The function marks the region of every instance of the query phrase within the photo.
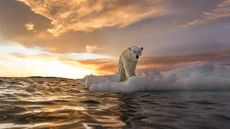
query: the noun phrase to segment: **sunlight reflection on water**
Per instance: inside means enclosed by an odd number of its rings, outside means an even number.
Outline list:
[[[79,80],[64,79],[56,78],[0,78],[0,128],[72,128],[80,129],[89,128],[145,128],[156,129],[154,128],[164,129],[179,128],[177,129],[192,128],[214,128],[229,129],[230,113],[230,96],[229,92],[143,92],[128,94],[121,94],[90,92],[88,90],[84,89]]]

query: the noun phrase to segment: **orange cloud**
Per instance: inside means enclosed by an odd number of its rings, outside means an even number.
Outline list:
[[[179,67],[184,65],[197,63],[208,62],[216,62],[224,60],[230,60],[230,51],[228,50],[226,51],[225,51],[214,53],[208,53],[191,55],[181,56],[174,56],[154,57],[145,57],[141,58],[139,64],[138,62],[137,72],[144,72],[154,70],[160,70],[165,71],[163,70],[168,70]],[[80,61],[78,62],[85,66],[93,67],[96,74],[110,74],[118,72],[117,66],[118,60],[110,59],[98,59],[94,60],[88,60]]]
[[[104,48],[101,48],[96,45],[86,45],[86,52],[92,52],[103,49]]]
[[[50,20],[53,27],[48,29],[47,31],[57,36],[68,31],[91,31],[102,28],[107,27],[124,27],[148,17],[159,16],[165,13],[165,8],[159,7],[158,3],[162,0],[153,0],[155,1],[147,0],[143,0],[141,1],[137,0],[133,1],[129,0],[124,1],[120,0],[93,0],[95,1],[89,0],[67,0],[63,1],[57,0],[45,0],[41,1],[35,0],[18,0],[24,3],[31,8],[32,11],[45,17]]]
[[[26,23],[25,26],[28,31],[33,31],[34,29],[34,24],[30,23]]]
[[[95,72],[95,74],[111,74],[117,72],[117,66],[118,60],[116,59],[98,59],[94,60],[83,60],[78,62],[81,63],[81,64],[89,67],[93,67]]]
[[[229,9],[230,4],[230,0],[224,0],[223,2],[218,5],[217,6],[215,9],[209,12],[204,12],[202,16],[201,17],[201,18],[194,20],[184,25],[184,27],[187,27],[197,25],[203,24],[217,20],[222,18],[229,17],[230,15],[230,7]]]

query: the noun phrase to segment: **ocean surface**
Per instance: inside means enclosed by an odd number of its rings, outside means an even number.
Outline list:
[[[46,78],[34,77],[32,78],[0,78],[0,129],[14,129],[33,128],[37,129],[42,128],[79,129],[92,129],[116,128],[133,129],[230,129],[230,91],[178,91],[174,90],[170,91],[139,91],[128,93],[93,92],[85,88],[80,80],[57,78]]]

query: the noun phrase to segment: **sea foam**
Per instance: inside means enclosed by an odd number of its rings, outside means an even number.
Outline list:
[[[119,82],[119,75],[114,75],[96,76],[92,75],[86,76],[85,81],[85,87],[92,91],[110,92],[117,93],[127,93],[141,91],[194,91],[223,91],[230,90],[230,66],[218,64],[201,64],[189,65],[185,66],[175,69],[167,71],[162,72],[156,71],[149,72],[129,78],[128,80],[123,82]]]

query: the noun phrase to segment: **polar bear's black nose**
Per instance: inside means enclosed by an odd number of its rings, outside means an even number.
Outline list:
[[[139,57],[140,56],[136,56],[137,60]]]

